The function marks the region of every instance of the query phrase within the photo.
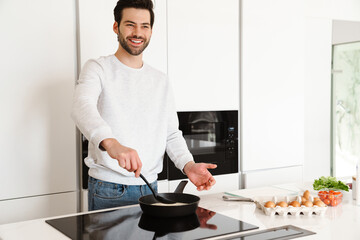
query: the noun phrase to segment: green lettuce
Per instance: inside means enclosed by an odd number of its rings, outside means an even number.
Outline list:
[[[344,183],[339,180],[339,181],[335,178],[337,177],[330,177],[332,176],[326,177],[323,176],[316,180],[314,180],[313,186],[314,190],[329,189],[336,190],[340,190],[349,191],[349,187]]]

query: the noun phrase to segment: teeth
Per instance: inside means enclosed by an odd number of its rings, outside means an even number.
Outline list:
[[[139,40],[131,40],[132,42],[137,43],[141,43],[143,41]]]

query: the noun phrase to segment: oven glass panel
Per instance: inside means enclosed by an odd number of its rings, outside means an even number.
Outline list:
[[[186,141],[188,147],[191,153],[196,155],[201,154],[210,154],[218,152],[224,152],[225,150],[224,127],[224,123],[218,122],[219,123],[202,122],[191,124],[190,123],[187,127],[183,127],[184,129],[188,129],[188,131],[183,131],[183,135]]]

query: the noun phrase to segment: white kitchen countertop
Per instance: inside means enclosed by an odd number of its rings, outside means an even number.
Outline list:
[[[336,207],[328,207],[324,216],[318,215],[304,216],[306,215],[294,216],[289,215],[285,216],[266,216],[261,209],[256,208],[256,204],[247,202],[227,201],[222,200],[222,193],[201,196],[200,206],[224,215],[258,226],[260,228],[256,231],[286,225],[292,225],[312,231],[317,233],[315,235],[307,236],[300,239],[310,239],[323,240],[338,239],[345,240],[360,239],[360,207],[355,206],[355,201],[352,199],[351,192],[345,192],[342,203]],[[0,240],[36,239],[55,239],[64,240],[68,238],[45,222],[48,218],[0,225]],[[232,194],[240,195],[246,197],[297,195],[307,189],[312,190],[311,186],[291,184],[292,185],[282,185],[252,189],[247,189],[232,191]],[[315,196],[315,192],[311,195]]]
[[[344,193],[343,199],[342,203],[335,207],[328,207],[324,216],[318,215],[304,216],[306,215],[294,216],[289,215],[285,216],[274,215],[276,216],[267,216],[253,203],[230,201],[222,201],[222,194],[204,195],[201,199],[201,206],[224,215],[258,226],[260,230],[277,227],[285,225],[293,225],[316,233],[315,235],[307,236],[299,239],[329,240],[333,239],[340,240],[360,240],[360,207],[355,206],[355,200],[352,199],[351,191]],[[309,190],[315,198],[316,194],[312,189],[311,184],[306,185],[294,184],[289,185],[281,185],[270,187],[238,190],[230,193],[246,197],[273,196],[299,195],[298,193],[302,194],[305,190]]]

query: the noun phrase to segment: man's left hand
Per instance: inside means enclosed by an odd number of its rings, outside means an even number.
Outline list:
[[[216,182],[214,178],[208,170],[209,169],[214,169],[218,166],[214,164],[202,163],[189,162],[185,165],[184,170],[184,172],[188,177],[191,182],[196,186],[199,191],[205,190],[209,190]]]

